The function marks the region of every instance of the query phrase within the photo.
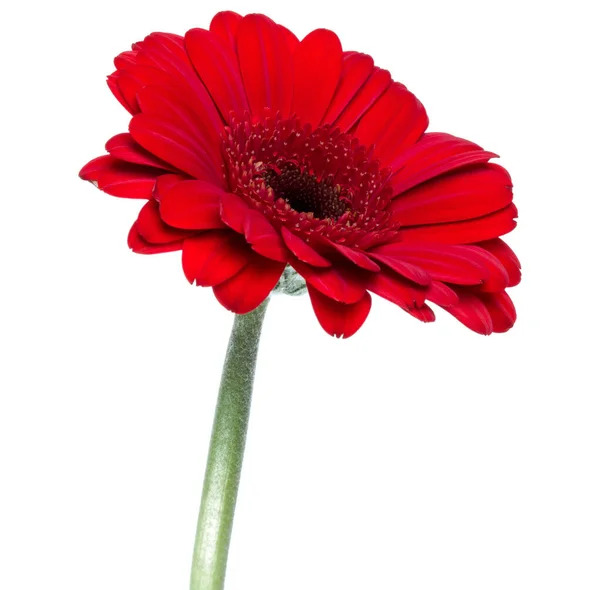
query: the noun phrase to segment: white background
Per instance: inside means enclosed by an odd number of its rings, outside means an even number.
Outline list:
[[[207,290],[190,287],[184,278],[177,253],[145,257],[128,252],[125,237],[141,203],[111,198],[76,178],[80,166],[103,151],[105,139],[126,129],[128,117],[104,84],[114,56],[155,29],[176,33],[207,24],[219,9],[265,12],[300,35],[323,26],[337,31],[345,48],[366,52],[414,91],[428,108],[432,130],[456,133],[500,154],[513,177],[521,224],[508,240],[523,261],[524,280],[512,293],[520,318],[509,334],[479,337],[440,311],[436,324],[424,325],[379,299],[361,332],[347,341],[333,340],[320,329],[306,298],[274,298],[265,322],[246,457],[230,556],[227,590],[440,590],[597,590],[600,586],[600,411],[598,369],[599,112],[597,23],[589,1],[553,1],[285,2],[114,1],[62,2],[10,3],[1,16],[2,101],[1,261],[0,536],[0,587],[6,590],[181,590],[186,588],[203,471],[221,365],[232,319]]]

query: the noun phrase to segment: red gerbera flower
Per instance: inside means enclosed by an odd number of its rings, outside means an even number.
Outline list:
[[[241,315],[255,309],[274,288],[288,265],[304,278],[317,319],[329,334],[347,337],[355,333],[369,314],[372,293],[389,300],[425,323],[436,319],[428,301],[445,309],[472,330],[484,334],[507,331],[515,322],[515,309],[505,289],[520,282],[519,261],[500,237],[516,227],[510,177],[503,168],[488,161],[497,156],[466,140],[443,133],[425,133],[429,118],[416,97],[365,54],[343,50],[336,34],[318,28],[300,41],[287,29],[262,15],[221,12],[213,18],[209,30],[192,29],[183,36],[155,32],[115,59],[116,71],[107,78],[112,93],[132,115],[129,131],[111,138],[105,146],[109,154],[90,161],[79,174],[113,196],[146,199],[129,235],[129,245],[135,252],[148,254],[181,250],[184,274],[191,283],[211,287],[222,306]]]

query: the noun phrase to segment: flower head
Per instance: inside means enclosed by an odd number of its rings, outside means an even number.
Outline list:
[[[428,301],[446,310],[471,329],[482,334],[507,331],[515,322],[515,309],[505,289],[520,282],[519,262],[512,251],[499,237],[515,228],[511,181],[507,171],[488,160],[497,156],[468,141],[443,133],[426,133],[429,118],[416,97],[365,54],[343,50],[335,33],[319,28],[300,41],[287,29],[262,15],[221,12],[213,18],[209,30],[192,29],[183,36],[155,32],[115,59],[116,71],[107,78],[112,93],[132,115],[129,131],[111,138],[106,145],[107,154],[88,162],[79,175],[113,196],[146,199],[127,241],[135,252],[149,254],[181,250],[184,274],[191,283],[212,288],[221,305],[241,315],[255,309],[293,268],[305,281],[317,319],[329,334],[347,337],[357,332],[369,313],[372,293],[387,299],[425,323],[436,319]]]

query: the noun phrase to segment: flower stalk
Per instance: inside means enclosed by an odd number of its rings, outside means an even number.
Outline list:
[[[264,317],[269,298],[249,314],[235,316],[224,364],[209,449],[193,555],[190,590],[223,590],[229,547],[247,432],[258,347]]]

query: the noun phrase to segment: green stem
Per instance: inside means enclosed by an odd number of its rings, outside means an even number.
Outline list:
[[[223,590],[228,552],[242,464],[251,403],[251,399],[259,340],[263,321],[268,299],[249,314],[235,316],[224,365],[214,419],[194,548],[190,590]]]

